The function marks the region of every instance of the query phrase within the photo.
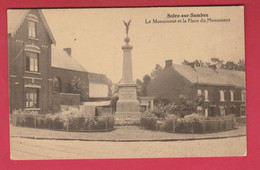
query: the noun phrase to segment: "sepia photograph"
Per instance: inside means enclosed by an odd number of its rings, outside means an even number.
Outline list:
[[[10,156],[12,160],[90,159],[141,158],[211,157],[247,156],[246,101],[245,47],[244,28],[244,6],[202,6],[200,7],[152,7],[118,8],[72,8],[40,9],[8,9],[7,14],[8,48],[8,68],[10,136]]]

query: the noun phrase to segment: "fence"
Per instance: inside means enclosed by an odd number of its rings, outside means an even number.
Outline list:
[[[125,126],[140,125],[140,123],[141,113],[133,113],[123,112],[121,113],[115,113],[115,125],[120,126]]]
[[[142,117],[141,120],[141,125],[144,129],[153,130],[157,130],[169,132],[182,133],[208,133],[224,131],[231,130],[235,128],[235,122],[234,118],[225,118],[217,120],[212,120],[192,121],[184,121],[180,119],[175,119],[171,118],[165,119],[150,117]]]
[[[13,115],[12,116],[12,122],[14,126],[28,127],[46,129],[56,130],[67,131],[80,131],[84,132],[99,131],[106,131],[113,130],[114,128],[114,117],[113,115],[105,116],[81,116],[63,117],[49,114],[49,115],[40,114],[28,115],[30,114],[24,115],[15,114]]]

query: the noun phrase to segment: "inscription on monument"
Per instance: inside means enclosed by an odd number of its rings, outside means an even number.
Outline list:
[[[135,99],[136,97],[136,89],[134,88],[126,88],[128,89],[122,88],[124,89],[120,89],[119,96],[120,98],[131,99]]]

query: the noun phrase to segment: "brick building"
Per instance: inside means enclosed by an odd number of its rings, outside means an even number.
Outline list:
[[[177,102],[180,95],[184,95],[189,99],[195,100],[197,96],[202,94],[206,100],[200,108],[206,116],[210,116],[223,115],[233,113],[238,117],[245,116],[246,105],[245,82],[245,72],[241,71],[226,70],[214,68],[205,68],[193,66],[185,65],[180,65],[172,64],[172,60],[167,60],[165,63],[165,68],[159,73],[158,77],[151,81],[148,87],[147,92],[147,96],[153,96],[157,98],[165,99],[172,102]]]
[[[77,77],[84,82],[88,88],[91,84],[96,84],[96,82],[89,78],[89,74],[93,74],[86,71],[71,55],[71,49],[59,50],[51,47],[56,43],[42,11],[34,9],[36,10],[12,10],[8,11],[8,47],[9,81],[9,98],[10,112],[15,109],[35,110],[44,113],[53,111],[53,106],[59,104],[80,104],[79,95],[77,94],[73,94],[70,86],[72,78]],[[98,82],[98,86],[101,91],[103,91],[101,96],[99,92],[90,92],[89,87],[87,90],[87,94],[95,94],[92,96],[103,97],[107,97],[108,91],[106,76],[102,74],[94,74],[98,77],[104,77]]]

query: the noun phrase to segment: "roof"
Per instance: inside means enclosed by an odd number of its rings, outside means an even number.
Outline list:
[[[51,31],[43,14],[41,10],[42,9],[11,9],[13,10],[8,10],[8,34],[11,34],[12,38],[16,33],[17,31],[23,23],[27,16],[30,12],[32,10],[37,10],[42,21],[43,21],[43,25],[44,25],[47,31],[52,43],[55,44],[56,44],[56,42]]]
[[[245,87],[245,72],[243,71],[226,70],[222,69],[217,69],[215,70],[211,68],[196,67],[194,68],[190,66],[186,65],[179,65],[173,64],[173,68],[188,80],[192,83],[203,84],[222,85],[227,86],[225,85],[231,86],[229,85],[236,86]]]
[[[62,50],[52,47],[52,57],[51,66],[56,68],[60,68],[70,70],[76,71],[87,72],[87,70],[75,59],[71,56],[69,56],[67,52],[63,50]],[[90,83],[105,84],[107,84],[107,78],[105,74],[96,73],[88,72],[88,78]]]
[[[73,57],[68,55],[65,51],[54,48],[52,48],[52,57],[51,66],[53,67],[65,69],[77,71],[80,71],[87,72],[84,67],[79,64]]]
[[[103,84],[107,84],[107,78],[105,74],[95,73],[93,73],[89,72],[88,76],[89,74],[89,82],[94,83]]]

